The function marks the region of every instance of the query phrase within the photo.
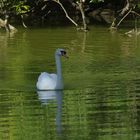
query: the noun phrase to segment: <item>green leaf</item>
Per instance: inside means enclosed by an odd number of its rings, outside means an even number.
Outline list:
[[[137,4],[138,8],[140,8],[140,3]]]
[[[13,7],[15,10],[17,14],[23,14],[29,11],[30,7],[31,6],[25,5],[23,1],[20,1],[20,2],[13,6]]]

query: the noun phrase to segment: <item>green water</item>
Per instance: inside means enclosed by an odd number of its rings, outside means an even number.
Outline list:
[[[129,30],[123,29],[117,32],[112,33],[106,28],[96,26],[98,27],[90,27],[90,32],[86,33],[78,32],[73,28],[68,27],[64,28],[47,29],[20,29],[17,33],[8,35],[4,32],[0,32],[0,140],[82,140],[140,140],[140,80],[140,37],[136,36],[128,37],[123,34]],[[68,60],[62,58],[62,66],[65,89],[62,91],[48,91],[37,92],[35,86],[38,76],[42,71],[55,72],[55,67],[54,52],[58,48],[65,48],[67,51],[69,56]]]

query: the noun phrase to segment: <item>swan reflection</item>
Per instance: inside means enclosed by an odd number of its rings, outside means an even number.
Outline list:
[[[62,91],[58,90],[54,91],[37,91],[38,97],[38,98],[40,101],[42,105],[46,105],[51,104],[51,101],[55,101],[57,105],[56,116],[56,120],[55,118],[56,122],[56,128],[58,133],[60,134],[61,132],[61,117],[62,103]]]

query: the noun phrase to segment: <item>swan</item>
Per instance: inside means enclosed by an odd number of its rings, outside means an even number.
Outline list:
[[[36,84],[37,89],[40,90],[62,90],[64,86],[63,85],[62,73],[61,68],[61,62],[60,57],[63,56],[67,58],[68,58],[66,54],[66,51],[63,49],[57,49],[55,52],[55,56],[56,66],[57,74],[51,73],[53,74],[46,73],[48,72],[43,72],[39,75],[38,80]]]

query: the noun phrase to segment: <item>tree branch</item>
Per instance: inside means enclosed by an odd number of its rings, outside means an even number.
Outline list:
[[[59,4],[64,12],[66,17],[77,27],[78,27],[78,24],[71,18],[70,17],[62,4],[59,0],[51,0]]]
[[[131,13],[136,14],[134,15],[140,16],[140,14],[134,11],[131,11]]]
[[[24,28],[28,28],[27,27],[24,22],[23,17],[23,15],[21,15],[22,24]]]
[[[0,29],[1,27],[6,28],[4,29],[8,32],[14,31],[17,31],[17,29],[13,26],[8,23],[8,19],[2,20],[0,17]]]
[[[83,28],[86,32],[87,29],[87,25],[86,22],[85,15],[83,7],[83,3],[82,0],[79,1],[81,2],[77,2],[79,8],[82,16],[83,24]]]
[[[130,7],[130,5],[129,0],[126,0],[126,4],[124,8],[123,8],[121,13],[120,14],[120,15],[124,15],[126,11],[128,11]]]
[[[123,20],[131,13],[132,9],[132,7],[123,17],[116,26],[118,27]]]

